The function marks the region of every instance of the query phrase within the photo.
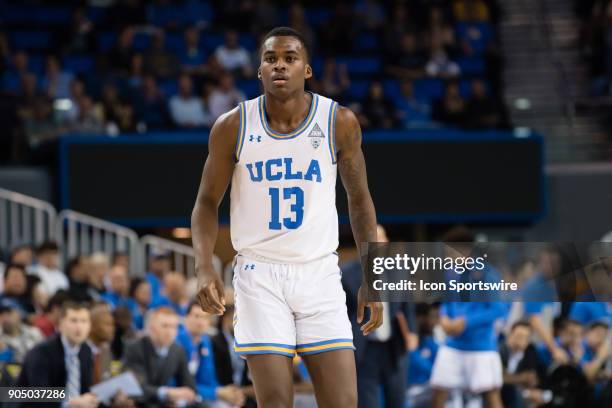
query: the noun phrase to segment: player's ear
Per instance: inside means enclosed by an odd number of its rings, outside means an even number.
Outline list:
[[[305,79],[307,79],[311,78],[313,74],[312,71],[312,66],[311,68],[310,64],[306,64],[305,69]]]
[[[257,73],[257,77],[260,81],[261,79],[261,69],[258,69]]]

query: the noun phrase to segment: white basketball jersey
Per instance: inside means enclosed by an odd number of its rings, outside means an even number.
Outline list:
[[[290,133],[282,134],[270,129],[267,122],[265,108],[265,95],[239,104],[241,121],[236,144],[236,162],[231,185],[231,211],[230,215],[232,244],[238,253],[250,256],[262,257],[273,262],[286,263],[304,263],[331,254],[338,247],[338,219],[335,201],[336,169],[336,153],[334,132],[337,103],[328,98],[313,93],[309,113],[300,126]]]

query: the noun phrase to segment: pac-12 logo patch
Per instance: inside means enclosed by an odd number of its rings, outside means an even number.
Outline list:
[[[325,137],[317,122],[309,134],[308,137],[314,149],[317,149],[321,144],[321,142]]]

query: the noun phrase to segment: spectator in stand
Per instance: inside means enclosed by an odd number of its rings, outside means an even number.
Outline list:
[[[148,272],[146,274],[146,280],[150,283],[152,299],[153,304],[157,303],[163,289],[164,276],[171,271],[171,259],[170,252],[168,251],[157,248],[153,248],[150,255],[149,260]]]
[[[504,371],[503,377],[504,383],[502,390],[502,399],[505,407],[511,408],[524,406],[525,402],[523,399],[523,389],[532,390],[538,386],[539,382],[539,377],[538,373],[540,365],[536,348],[531,342],[532,330],[530,324],[524,321],[519,321],[513,324],[506,341],[500,344],[500,354]]]
[[[224,113],[234,108],[241,102],[245,100],[245,95],[235,85],[233,75],[228,72],[224,72],[219,79],[219,84],[211,93],[208,98],[208,108],[213,121],[215,120]]]
[[[120,305],[113,310],[113,315],[115,323],[115,336],[112,342],[111,347],[114,358],[119,360],[123,358],[124,354],[125,346],[134,340],[139,336],[133,328],[133,322],[131,313],[127,305]]]
[[[184,325],[180,328],[177,341],[183,348],[188,360],[189,371],[195,378],[198,393],[204,401],[210,402],[219,400],[227,403],[232,406],[243,406],[244,396],[239,388],[234,385],[219,386],[215,370],[213,350],[211,340],[207,333],[211,326],[212,316],[203,311],[198,302],[191,302],[184,320]]]
[[[127,305],[129,294],[130,285],[127,268],[120,265],[116,265],[110,268],[108,277],[109,279],[109,289],[102,297],[113,309],[121,305]]]
[[[571,307],[569,318],[578,321],[585,326],[598,322],[604,323],[608,325],[612,324],[612,302],[574,302]]]
[[[325,60],[320,81],[315,82],[314,86],[317,92],[322,94],[337,101],[343,101],[345,98],[345,93],[350,87],[350,81],[347,68],[345,64],[337,64],[335,59],[332,57],[325,58]]]
[[[145,394],[136,401],[149,407],[164,406],[171,404],[175,406],[188,405],[196,400],[196,384],[193,377],[189,372],[187,359],[183,350],[175,341],[177,334],[179,319],[173,309],[165,307],[161,307],[152,311],[147,324],[147,335],[140,338],[126,347],[123,364],[124,370],[131,370],[136,376]],[[168,385],[173,378],[173,386]]]
[[[27,353],[17,383],[21,387],[58,387],[65,388],[68,406],[96,407],[98,403],[97,397],[88,391],[92,383],[93,359],[91,350],[86,343],[91,328],[90,313],[86,305],[66,302],[62,309],[60,324],[60,333],[39,344]],[[45,403],[50,407],[59,407],[63,405],[59,403]]]
[[[22,79],[25,75],[30,74],[29,67],[29,60],[28,55],[24,50],[19,50],[10,58],[10,62],[2,75],[2,90],[8,93],[15,94],[19,93],[20,84]]]
[[[378,2],[371,0],[363,0],[355,4],[355,16],[365,30],[371,32],[378,32],[387,19],[382,5]]]
[[[72,300],[80,302],[88,302],[92,300],[92,298],[89,293],[89,287],[86,260],[83,256],[78,256],[68,261],[66,268],[66,275],[68,276],[69,286],[68,294]]]
[[[315,32],[309,24],[305,17],[304,7],[301,4],[292,2],[288,12],[288,26],[300,32],[305,40],[308,47],[313,53],[316,46],[316,39]],[[257,51],[257,57],[258,63],[255,65],[259,66],[260,53]]]
[[[497,129],[502,127],[503,123],[503,116],[496,100],[488,96],[484,82],[478,79],[472,80],[472,95],[467,101],[465,107],[465,128],[478,130],[485,129]]]
[[[70,131],[77,134],[85,135],[89,134],[94,135],[100,135],[105,134],[105,129],[100,110],[96,109],[96,108],[91,97],[85,95],[78,100],[78,115],[75,121],[70,124]]]
[[[67,100],[62,101],[61,105],[58,105],[56,112],[57,119],[60,124],[67,124],[76,121],[79,115],[79,102],[83,96],[86,96],[84,83],[79,79],[75,78],[70,84],[70,94]]]
[[[109,67],[113,72],[121,74],[128,74],[134,52],[133,48],[134,28],[130,26],[126,26],[120,33],[118,37],[117,42],[113,48],[109,52],[107,57]]]
[[[53,115],[52,106],[50,102],[47,98],[41,97],[35,100],[31,117],[25,118],[24,129],[27,142],[30,148],[34,149],[46,143],[53,142],[59,137],[59,133],[61,130]]]
[[[119,252],[114,252],[112,256],[111,266],[119,265],[124,267],[129,270],[130,266],[130,258],[129,253],[121,251],[117,251]]]
[[[434,327],[439,324],[439,305],[417,304],[415,313],[416,317],[418,336],[418,344],[409,344],[408,357],[408,362],[407,385],[406,398],[408,402],[408,406],[412,408],[422,408],[429,407],[432,393],[429,384],[430,377],[439,346],[434,339],[433,334]]]
[[[61,314],[62,305],[69,299],[67,292],[60,290],[49,299],[43,313],[37,314],[34,318],[33,325],[41,331],[45,337],[49,337],[55,333],[58,326]]]
[[[29,274],[30,273],[34,262],[34,252],[32,246],[27,244],[14,247],[11,252],[9,258],[9,263],[19,264],[24,266]]]
[[[164,275],[164,285],[163,294],[165,295],[165,299],[161,300],[158,304],[153,304],[153,308],[159,305],[169,306],[180,316],[185,316],[187,313],[190,301],[186,289],[186,280],[184,274],[180,272],[169,272]]]
[[[22,314],[16,309],[10,309],[2,321],[2,335],[0,335],[0,343],[7,345],[12,352],[12,361],[18,363],[22,363],[27,352],[44,339],[43,335],[38,328],[27,325],[22,322]]]
[[[434,102],[432,113],[432,119],[442,124],[449,126],[454,126],[459,127],[463,125],[465,116],[465,103],[460,94],[459,87],[456,82],[449,82],[446,87],[445,93],[443,98]]]
[[[249,78],[253,76],[253,71],[251,65],[248,51],[243,47],[239,45],[237,32],[233,30],[228,30],[225,34],[225,43],[216,48],[214,55],[217,63],[224,69],[230,72],[240,78]]]
[[[394,50],[388,54],[389,58],[387,62],[387,73],[399,79],[418,79],[424,76],[424,68],[427,61],[426,54],[418,49],[416,35],[412,33],[406,33],[402,35],[399,50]]]
[[[105,286],[105,282],[108,272],[110,269],[110,262],[108,256],[103,253],[95,253],[91,255],[86,263],[87,267],[87,274],[89,278],[89,290],[88,292],[94,301],[102,300],[102,298],[106,291]]]
[[[92,384],[94,385],[111,378],[111,370],[112,354],[110,346],[115,334],[115,326],[114,319],[108,304],[104,303],[95,304],[91,309],[91,329],[87,343],[92,350],[93,358],[93,373]]]
[[[104,85],[102,92],[101,108],[103,112],[106,128],[109,134],[114,135],[126,132],[133,132],[135,129],[135,125],[133,119],[133,108],[122,99],[119,93],[117,86],[112,83],[108,83]]]
[[[142,53],[134,53],[131,59],[130,68],[127,78],[127,86],[131,89],[135,89],[141,86],[145,74],[144,61],[144,57]]]
[[[157,130],[164,129],[169,127],[169,115],[165,96],[158,86],[156,78],[153,74],[147,74],[144,78],[141,87],[135,94],[133,99],[133,103],[136,120],[140,123],[144,123],[147,130]]]
[[[200,35],[198,27],[191,27],[185,30],[184,37],[185,44],[180,59],[181,66],[183,70],[189,73],[204,73],[206,70],[206,56],[200,42]]]
[[[76,7],[73,12],[71,22],[65,26],[63,31],[60,35],[61,40],[60,43],[63,54],[91,54],[97,52],[97,44],[94,24],[87,18],[87,11],[85,7]]]
[[[19,264],[10,264],[5,268],[3,276],[4,286],[0,299],[0,303],[5,306],[12,308],[20,313],[21,317],[25,318],[29,315],[34,313],[35,311],[32,301],[27,292],[27,277],[25,268]]]
[[[393,54],[397,48],[397,38],[403,38],[405,34],[417,32],[417,26],[414,18],[412,18],[411,11],[406,3],[399,2],[394,5],[390,15],[390,21],[385,25],[384,32],[384,44],[385,54],[388,55]]]
[[[366,120],[366,127],[370,129],[377,128],[389,129],[397,125],[395,106],[385,95],[382,85],[379,81],[373,81],[370,85],[368,93],[363,105],[363,110]]]
[[[61,70],[60,62],[57,56],[53,55],[47,56],[45,75],[43,76],[41,85],[42,87],[50,98],[68,98],[70,95],[70,85],[73,79],[73,75],[69,72]]]
[[[585,337],[585,356],[583,366],[584,373],[589,381],[596,386],[603,387],[606,382],[611,380],[611,373],[606,370],[606,364],[610,364],[609,360],[611,356],[610,351],[609,326],[605,323],[596,321],[588,327]]]
[[[456,44],[454,30],[451,24],[447,23],[443,9],[436,5],[429,10],[429,16],[428,35],[430,43],[438,43],[447,49],[456,47]]]
[[[559,335],[554,339],[555,345],[565,352],[567,359],[566,364],[577,366],[581,366],[585,361],[585,346],[583,342],[583,328],[580,322],[568,319],[563,322],[559,331]],[[540,358],[546,367],[550,366],[553,362],[553,357],[549,349],[549,347],[544,344],[540,347]]]
[[[128,306],[132,315],[133,325],[136,330],[144,330],[144,325],[145,315],[149,309],[152,301],[151,286],[148,280],[140,278],[133,278],[130,285],[130,298],[128,301]]]
[[[70,286],[66,276],[59,268],[59,249],[57,243],[50,241],[46,241],[39,246],[36,251],[36,256],[37,264],[33,269],[32,273],[40,278],[42,285],[41,289],[49,296],[52,296],[57,290],[62,289],[66,290]]]
[[[212,125],[212,117],[207,113],[202,100],[193,94],[193,84],[189,75],[184,74],[179,77],[178,83],[179,93],[171,97],[169,103],[169,109],[171,117],[177,127],[186,128],[190,128],[208,126]]]
[[[431,125],[431,107],[428,101],[417,98],[414,94],[413,81],[405,79],[400,83],[400,97],[395,100],[395,106],[398,111],[399,118],[406,128],[414,127],[426,127]]]
[[[179,61],[176,55],[166,50],[165,45],[165,35],[163,31],[159,30],[153,34],[150,47],[145,54],[145,67],[156,76],[162,78],[168,78],[176,76],[178,73]]]
[[[459,77],[461,73],[461,70],[458,64],[450,59],[447,52],[441,42],[441,39],[435,39],[435,42],[432,41],[431,49],[429,59],[425,67],[426,76],[444,79],[453,79]]]

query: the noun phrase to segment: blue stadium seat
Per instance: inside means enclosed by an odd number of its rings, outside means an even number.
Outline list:
[[[248,50],[252,50],[256,48],[256,40],[255,36],[249,33],[240,33],[239,36],[239,44],[244,47]]]
[[[347,91],[347,95],[350,99],[363,100],[366,96],[370,85],[370,81],[364,80],[355,80],[351,82],[351,86]]]
[[[251,99],[258,96],[261,92],[260,85],[260,80],[238,80],[236,83],[237,87],[246,95],[247,99]]]
[[[385,95],[389,98],[393,100],[395,100],[399,98],[401,98],[401,93],[399,81],[392,79],[388,80],[383,81],[383,87]]]
[[[115,44],[116,42],[117,36],[115,32],[99,32],[97,36],[98,44],[99,44],[100,50],[105,52],[110,50]]]
[[[414,81],[413,86],[414,94],[417,99],[427,100],[432,101],[441,98],[444,94],[445,86],[443,81],[439,79],[428,78]]]
[[[35,22],[41,25],[60,25],[69,24],[71,17],[71,10],[69,7],[55,6],[39,6],[30,11]]]
[[[85,56],[69,56],[64,59],[63,64],[63,69],[77,75],[83,74],[93,70],[95,63],[93,57]]]
[[[215,33],[202,33],[200,38],[201,44],[208,53],[213,53],[216,48],[220,45],[224,43],[224,38],[223,34]]]
[[[379,44],[377,36],[372,34],[363,34],[358,36],[355,43],[356,50],[361,51],[375,51]]]
[[[479,76],[484,75],[486,69],[486,65],[484,59],[476,57],[461,57],[456,59],[461,69],[462,76]]]
[[[459,82],[459,87],[460,95],[464,98],[470,98],[472,94],[472,79],[464,79]],[[491,92],[491,88],[489,83],[483,79],[487,93],[489,96]]]
[[[331,16],[331,11],[327,8],[306,8],[305,15],[307,22],[311,25],[316,27],[321,25],[329,20]]]
[[[184,38],[183,34],[171,33],[167,33],[165,37],[165,47],[167,51],[178,54],[184,50]]]
[[[347,58],[338,58],[337,61],[339,63],[345,63],[348,69],[349,75],[354,75],[371,76],[376,74],[380,72],[381,68],[381,62],[378,58],[370,57],[349,57]]]
[[[52,47],[52,36],[50,32],[39,30],[31,30],[29,31],[14,31],[9,34],[10,41],[14,49],[37,50],[44,50]]]
[[[134,35],[133,46],[136,51],[145,51],[149,48],[151,41],[151,37],[148,33],[144,33],[140,32]]]
[[[476,54],[477,55],[482,55],[486,49],[487,45],[493,38],[493,31],[490,24],[486,22],[460,22],[455,25],[456,33],[458,39],[467,41]]]
[[[98,23],[104,19],[106,15],[106,8],[100,7],[88,7],[87,9],[87,13],[86,13],[89,20],[91,20],[94,24]]]
[[[174,79],[170,79],[166,80],[163,80],[159,82],[159,87],[165,95],[168,98],[178,93],[178,84],[176,80]]]
[[[39,76],[42,75],[45,69],[45,58],[43,55],[37,54],[32,54],[28,55],[28,66],[29,70]]]

